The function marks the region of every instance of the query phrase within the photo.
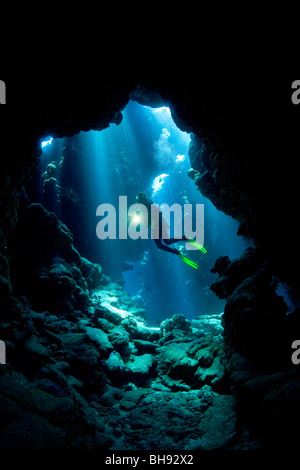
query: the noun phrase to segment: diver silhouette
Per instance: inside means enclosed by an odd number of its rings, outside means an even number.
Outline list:
[[[181,253],[178,249],[168,246],[177,242],[182,241],[188,241],[184,234],[180,239],[176,238],[165,238],[163,233],[168,231],[169,227],[161,211],[159,211],[159,227],[158,238],[154,238],[154,241],[157,247],[158,248],[164,251],[165,251],[178,255],[182,254]]]
[[[183,241],[197,243],[190,239],[188,239],[183,233],[181,238],[175,238],[169,237],[168,230],[171,228],[163,216],[163,215],[159,207],[143,192],[139,192],[136,197],[137,202],[144,205],[147,209],[148,213],[148,220],[142,220],[151,230],[153,234],[153,238],[156,245],[158,249],[178,255],[180,259],[197,270],[198,264],[187,258],[179,249],[169,246],[177,242]],[[159,227],[158,232],[155,226],[155,221],[158,221]],[[152,220],[152,215],[154,215],[154,220]]]
[[[164,251],[179,255],[180,251],[176,249],[169,246],[176,242],[180,241],[181,239],[170,238],[168,235],[168,231],[170,227],[159,208],[144,192],[139,192],[136,198],[138,203],[142,204],[147,208],[148,214],[148,220],[143,220],[143,223],[147,225],[151,230],[153,234],[154,230],[154,220],[152,219],[152,215],[155,215],[154,219],[158,222],[159,227],[158,232],[156,231],[154,236],[152,237],[157,247],[158,248]],[[186,240],[184,234],[182,240]]]

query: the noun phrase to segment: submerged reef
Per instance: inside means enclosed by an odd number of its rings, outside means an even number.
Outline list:
[[[17,230],[10,240],[11,266],[10,277],[15,295],[10,295],[10,314],[0,323],[0,334],[6,344],[8,363],[0,368],[0,401],[1,417],[0,448],[12,450],[74,449],[91,450],[109,449],[124,450],[164,450],[272,449],[273,443],[264,437],[257,423],[266,431],[280,434],[283,427],[285,438],[293,435],[294,427],[289,428],[293,408],[297,402],[295,383],[297,376],[295,370],[285,371],[274,350],[274,336],[262,336],[262,345],[255,339],[259,355],[265,340],[271,344],[265,367],[253,354],[252,344],[258,320],[235,307],[247,295],[248,309],[257,302],[268,284],[269,270],[255,249],[248,249],[242,257],[231,262],[225,257],[218,259],[213,270],[221,276],[211,287],[220,296],[229,298],[224,313],[201,315],[191,320],[177,313],[156,327],[147,325],[144,307],[131,299],[121,286],[103,273],[101,266],[82,257],[74,247],[72,234],[58,218],[39,204],[31,204],[26,210],[19,234]],[[282,321],[283,300],[274,304],[273,314]],[[273,286],[269,291],[269,307],[276,296]],[[13,270],[16,262],[22,267],[22,276]],[[34,263],[28,261],[33,251],[37,254]],[[21,232],[23,241],[21,251],[18,242]],[[270,356],[275,360],[270,371]],[[293,440],[286,440],[285,445],[293,444]],[[240,285],[242,273],[246,280]],[[291,405],[285,401],[288,393]],[[260,275],[260,283],[255,282]]]
[[[9,362],[0,369],[0,401],[1,417],[0,448],[9,450],[78,449],[221,449],[230,446],[236,436],[236,418],[235,401],[229,390],[225,369],[221,320],[221,314],[204,315],[190,321],[179,313],[161,323],[160,327],[150,327],[145,320],[145,310],[130,298],[123,288],[103,273],[100,265],[89,262],[74,249],[72,235],[53,213],[47,212],[39,203],[28,206],[22,229],[23,275],[26,281],[22,284],[12,269],[11,276],[19,295],[10,300],[14,302],[14,316],[1,323],[0,333],[7,346]],[[37,254],[35,263],[27,263],[33,248]],[[11,238],[10,251],[17,248]],[[19,263],[21,254],[15,251]]]
[[[300,373],[298,368],[293,367],[291,359],[291,346],[295,332],[300,330],[299,309],[295,307],[290,313],[283,297],[277,295],[278,279],[273,277],[271,263],[259,249],[248,248],[241,257],[231,261],[226,257],[218,258],[212,271],[219,274],[219,278],[212,284],[211,288],[219,297],[227,299],[222,319],[223,335],[226,346],[226,371],[229,375],[231,390],[235,397],[239,416],[245,426],[261,436],[266,436],[271,446],[279,445],[285,448],[293,448],[297,447],[299,419],[297,411],[299,406],[299,385]]]
[[[115,310],[105,309],[97,296],[87,314],[77,311],[76,318],[68,319],[46,312],[39,314],[23,306],[22,313],[14,321],[14,327],[9,337],[7,330],[1,332],[6,339],[13,369],[5,371],[1,368],[1,449],[35,450],[52,449],[94,450],[109,449],[221,449],[230,444],[235,436],[236,415],[234,398],[226,390],[222,360],[218,354],[222,348],[222,341],[217,327],[215,333],[205,333],[206,320],[210,323],[211,319],[196,320],[189,325],[193,336],[181,329],[181,318],[171,318],[172,323],[180,323],[172,341],[168,340],[161,328],[149,328],[142,319],[127,311],[126,318]],[[220,318],[213,318],[216,325],[220,324]]]

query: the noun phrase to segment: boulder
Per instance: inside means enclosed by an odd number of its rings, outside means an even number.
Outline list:
[[[175,314],[169,319],[164,320],[161,324],[160,329],[160,335],[164,341],[169,341],[176,338],[181,339],[188,335],[192,335],[191,324],[190,320],[186,319],[183,315],[179,314]]]
[[[101,329],[88,326],[86,329],[87,336],[100,352],[104,353],[108,353],[114,348],[109,340],[108,335],[103,331]]]
[[[144,355],[136,356],[131,356],[130,360],[126,364],[126,365],[128,369],[133,375],[134,376],[138,376],[145,377],[149,375],[155,363],[154,358],[151,354],[142,354]],[[134,381],[134,377],[132,380]]]
[[[122,350],[127,348],[130,340],[129,334],[122,325],[119,325],[109,330],[108,336],[110,341],[114,348],[118,350]]]
[[[26,341],[24,351],[32,357],[36,356],[35,357],[39,359],[44,358],[49,358],[51,355],[51,350],[47,349],[38,338],[36,335],[33,335]]]
[[[140,390],[135,389],[137,390],[130,390],[125,392],[122,399],[120,401],[120,407],[126,410],[130,410],[134,408],[140,401],[144,395],[144,393]]]
[[[199,367],[195,373],[195,377],[200,387],[204,384],[212,384],[215,386],[223,379],[225,370],[224,371],[224,366],[221,361],[220,357],[215,357],[210,367],[207,368]]]
[[[88,343],[88,338],[86,333],[69,333],[64,335],[63,336],[63,352],[64,360],[73,366],[78,365],[82,365],[86,369],[95,368],[98,364],[100,357],[100,353],[98,349],[93,345]]]
[[[119,376],[123,376],[127,371],[127,369],[121,356],[117,351],[112,351],[109,356],[109,357],[105,362],[106,367],[108,372],[110,376],[117,378]]]
[[[159,328],[149,326],[143,321],[130,316],[127,316],[122,322],[122,326],[127,330],[129,334],[131,339],[139,339],[147,341],[155,341],[159,339]]]

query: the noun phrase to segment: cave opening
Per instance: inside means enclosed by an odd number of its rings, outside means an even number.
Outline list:
[[[75,247],[83,257],[102,266],[104,272],[114,281],[122,285],[131,298],[145,309],[147,322],[151,325],[157,325],[176,313],[191,319],[200,315],[222,313],[226,301],[217,297],[209,288],[216,276],[210,272],[218,256],[228,256],[232,259],[241,255],[251,242],[236,234],[239,223],[215,207],[210,200],[201,194],[188,174],[190,168],[189,149],[193,141],[193,134],[180,130],[174,122],[169,106],[149,107],[131,99],[122,112],[123,119],[119,125],[113,124],[101,131],[81,132],[73,136],[53,139],[50,135],[41,140],[42,151],[38,173],[25,192],[30,202],[39,202],[48,210],[53,212],[72,231]],[[208,253],[194,252],[189,257],[199,264],[199,269],[195,271],[179,260],[177,256],[158,250],[153,240],[109,239],[99,240],[96,236],[96,209],[99,204],[108,203],[117,207],[119,196],[126,195],[129,205],[136,202],[136,194],[142,190],[158,205],[187,204],[204,204],[204,243]],[[180,242],[173,246],[182,250],[183,246]]]

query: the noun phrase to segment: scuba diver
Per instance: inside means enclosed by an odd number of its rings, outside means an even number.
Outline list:
[[[198,269],[198,264],[194,262],[187,257],[179,250],[170,246],[168,246],[180,241],[185,241],[191,243],[199,249],[204,253],[206,253],[206,249],[192,239],[187,238],[183,233],[181,239],[175,238],[170,238],[168,232],[170,228],[162,213],[157,205],[153,203],[153,201],[143,192],[139,192],[136,197],[137,202],[144,205],[147,209],[148,213],[148,220],[143,220],[142,223],[144,223],[151,229],[153,234],[155,227],[155,219],[158,220],[159,226],[158,232],[156,231],[152,238],[153,238],[155,243],[158,248],[164,251],[169,252],[173,254],[178,255],[181,260],[195,269]],[[150,216],[155,213],[155,209],[157,211],[153,221]]]

